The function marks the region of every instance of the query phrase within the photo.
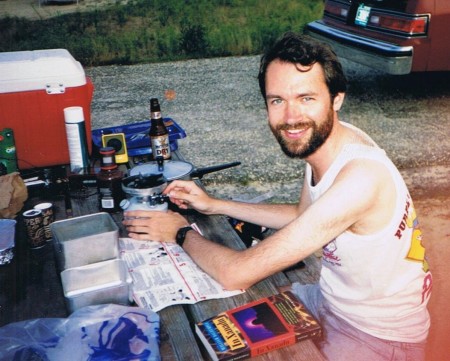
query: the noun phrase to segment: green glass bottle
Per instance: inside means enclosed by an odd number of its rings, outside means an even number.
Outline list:
[[[0,131],[0,175],[6,174],[18,171],[15,143],[13,130],[9,128],[5,128]]]

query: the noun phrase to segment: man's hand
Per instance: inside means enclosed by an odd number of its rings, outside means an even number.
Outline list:
[[[213,212],[212,205],[214,198],[211,197],[193,181],[183,181],[177,180],[170,183],[164,191],[163,193],[169,196],[172,203],[176,204],[179,208],[184,209],[192,208],[202,213],[206,214],[210,214]]]
[[[149,240],[163,242],[175,242],[175,237],[178,230],[183,227],[189,225],[189,223],[183,216],[178,213],[170,211],[166,212],[152,211],[129,211],[124,213],[124,218],[123,223],[128,232],[128,237],[139,240]]]

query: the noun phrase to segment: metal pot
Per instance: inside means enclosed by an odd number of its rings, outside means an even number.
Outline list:
[[[177,179],[181,179],[202,178],[205,174],[236,166],[241,162],[230,163],[217,166],[195,169],[191,163],[180,161],[169,160],[165,161],[159,160],[156,162],[151,162],[136,166],[129,171],[129,176],[122,181],[122,188],[127,195],[127,199],[123,200],[120,205],[123,210],[150,210],[167,211],[168,207],[168,197],[161,194],[167,186],[167,182]]]
[[[122,180],[122,188],[127,195],[127,199],[123,200],[120,205],[123,210],[141,210],[164,211],[168,210],[167,196],[163,196],[162,193],[167,186],[167,181],[163,175],[164,174],[140,174],[130,176]]]

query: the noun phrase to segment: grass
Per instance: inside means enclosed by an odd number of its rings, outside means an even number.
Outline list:
[[[118,3],[103,9],[62,15],[46,20],[31,21],[23,18],[11,17],[0,19],[0,52],[42,49],[65,48],[85,66],[113,64],[133,64],[199,58],[249,55],[260,54],[268,44],[288,30],[301,31],[306,23],[321,17],[323,6],[323,0],[281,0],[275,1],[259,0],[131,0],[126,5]]]

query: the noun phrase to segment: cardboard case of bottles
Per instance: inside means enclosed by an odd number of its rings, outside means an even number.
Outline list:
[[[42,50],[9,52],[0,53],[0,129],[9,128],[13,129],[19,170],[32,168],[66,164],[70,163],[63,109],[72,106],[82,106],[84,115],[89,152],[91,152],[91,123],[90,110],[94,88],[91,80],[87,77],[81,64],[65,49]]]

